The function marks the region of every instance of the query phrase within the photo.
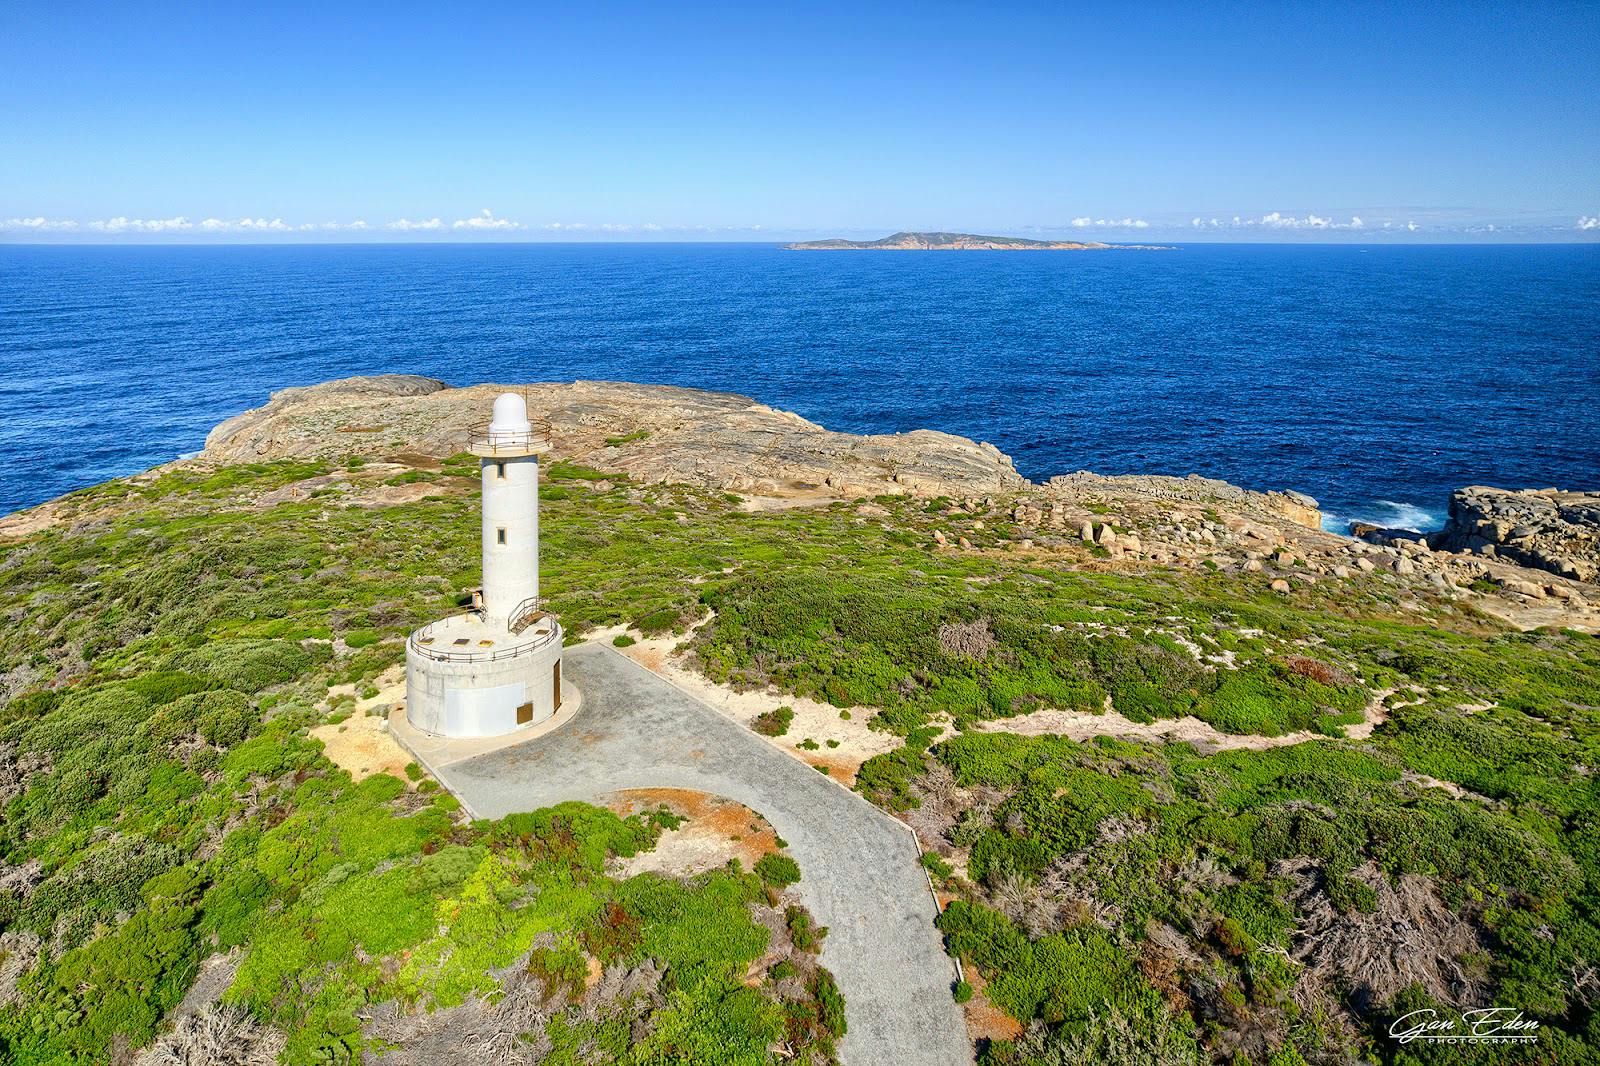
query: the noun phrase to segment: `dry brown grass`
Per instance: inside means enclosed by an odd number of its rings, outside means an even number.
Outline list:
[[[1292,954],[1314,978],[1327,985],[1348,988],[1370,1003],[1383,1004],[1408,985],[1419,984],[1434,1000],[1451,1005],[1480,1002],[1485,977],[1462,961],[1483,949],[1473,925],[1444,905],[1427,876],[1406,874],[1392,884],[1370,861],[1350,874],[1375,892],[1375,905],[1371,913],[1343,913],[1336,908],[1327,893],[1323,873],[1314,860],[1299,858],[1278,863],[1273,873],[1289,878],[1294,886],[1291,896],[1301,916]]]
[[[947,654],[955,657],[977,660],[985,659],[998,645],[986,618],[970,622],[947,623],[939,627],[937,635],[940,648]]]
[[[1300,655],[1291,655],[1283,660],[1285,666],[1292,672],[1329,686],[1342,687],[1354,684],[1355,680],[1349,673],[1337,666],[1311,657]]]

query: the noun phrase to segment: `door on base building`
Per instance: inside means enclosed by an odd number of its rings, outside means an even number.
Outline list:
[[[558,711],[561,705],[562,699],[561,670],[561,663],[559,660],[555,663],[553,677],[553,710]]]

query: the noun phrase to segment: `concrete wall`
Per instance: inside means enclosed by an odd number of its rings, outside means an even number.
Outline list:
[[[433,660],[407,647],[407,720],[416,728],[432,734],[456,737],[479,737],[503,735],[519,728],[516,718],[518,706],[532,702],[532,718],[523,728],[543,722],[555,713],[554,675],[563,650],[559,637],[539,649],[517,657],[493,661],[459,662]]]
[[[539,472],[537,456],[481,459],[482,499],[482,558],[485,613],[488,618],[503,621],[524,600],[538,595],[538,492]],[[500,530],[504,530],[505,543],[500,543]]]

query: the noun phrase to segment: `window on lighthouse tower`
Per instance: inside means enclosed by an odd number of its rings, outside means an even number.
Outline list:
[[[502,527],[497,527],[497,543],[504,546],[507,542],[506,528]]]
[[[499,479],[505,479],[506,475],[506,467],[504,461],[496,461],[496,477]]]

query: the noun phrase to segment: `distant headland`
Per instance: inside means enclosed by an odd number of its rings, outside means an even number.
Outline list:
[[[1155,246],[1112,245],[1098,242],[1066,241],[1048,241],[947,232],[898,232],[888,237],[873,241],[856,241],[833,239],[792,243],[784,247],[794,250],[1097,250],[1134,247],[1148,249]]]

